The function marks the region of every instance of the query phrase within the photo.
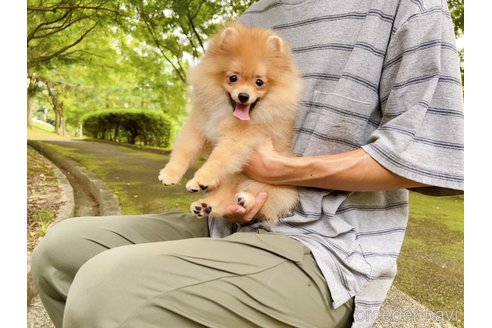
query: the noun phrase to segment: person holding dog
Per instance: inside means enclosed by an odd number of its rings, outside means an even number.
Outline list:
[[[463,190],[463,125],[462,90],[452,24],[446,2],[434,0],[350,1],[284,0],[260,0],[245,12],[240,19],[246,25],[272,28],[291,46],[304,86],[300,115],[297,122],[293,158],[279,155],[268,142],[257,147],[244,171],[252,178],[265,183],[300,186],[300,203],[291,216],[281,218],[276,226],[267,227],[254,218],[268,195],[259,192],[255,206],[248,211],[232,203],[225,219],[197,220],[189,215],[180,213],[92,218],[78,218],[64,221],[51,229],[33,253],[32,272],[44,304],[56,326],[73,327],[371,327],[396,274],[396,266],[408,219],[408,189],[435,195],[457,194]]]

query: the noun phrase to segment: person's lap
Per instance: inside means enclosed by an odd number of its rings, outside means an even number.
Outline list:
[[[51,312],[61,311],[64,297],[68,297],[64,314],[63,327],[182,327],[201,326],[218,327],[285,326],[308,327],[344,327],[351,321],[352,303],[334,311],[325,281],[308,249],[299,242],[281,235],[269,233],[238,233],[222,239],[208,238],[207,222],[187,215],[173,214],[69,219],[50,231],[38,250],[36,280],[40,281],[49,303],[56,299]]]

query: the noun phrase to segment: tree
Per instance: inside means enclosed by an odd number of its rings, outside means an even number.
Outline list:
[[[27,39],[27,51],[28,69],[34,68],[48,63],[54,59],[67,62],[72,62],[80,60],[85,54],[84,49],[77,49],[77,46],[99,25],[106,21],[109,16],[114,19],[120,15],[118,8],[114,6],[114,2],[107,0],[28,0],[27,11],[28,16]]]
[[[48,98],[55,113],[55,133],[63,135],[65,134],[65,123],[64,104],[62,99],[63,89],[67,86],[64,84],[50,81],[39,75],[34,75],[33,80],[38,84],[40,81],[46,87]]]
[[[144,41],[150,47],[156,50],[172,68],[179,79],[185,83],[186,77],[186,69],[189,60],[195,61],[204,51],[206,39],[217,30],[218,25],[238,15],[255,1],[249,0],[234,1],[214,0],[131,0],[128,9],[127,16],[134,16],[133,20],[137,21],[136,28],[131,34]]]
[[[47,89],[57,117],[57,132],[64,131],[64,108],[59,92],[54,89],[60,89],[60,84],[48,80],[45,76],[41,75],[40,71],[53,68],[58,65],[65,64],[71,64],[83,60],[89,53],[79,45],[93,31],[110,17],[114,19],[119,13],[113,2],[108,0],[29,0],[27,7],[28,20],[27,35],[27,64],[29,85],[28,90],[28,104],[32,101],[30,98],[37,92],[37,82],[42,82]],[[29,105],[27,111],[28,125],[31,128],[31,109]]]

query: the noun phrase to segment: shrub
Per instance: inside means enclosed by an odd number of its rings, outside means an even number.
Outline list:
[[[171,124],[162,113],[148,110],[138,110],[126,109],[124,110],[118,110],[100,111],[87,114],[82,117],[81,121],[83,125],[84,134],[93,138],[133,144],[140,144],[149,146],[168,147],[171,131]]]

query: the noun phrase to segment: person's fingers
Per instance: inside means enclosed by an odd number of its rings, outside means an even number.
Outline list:
[[[244,219],[248,222],[252,220],[254,218],[264,205],[267,199],[268,195],[266,192],[261,192],[257,194],[255,204],[245,215]]]
[[[238,204],[232,204],[230,205],[229,205],[226,212],[226,216],[234,216],[243,215],[245,212],[246,214],[246,209],[240,205]]]
[[[238,204],[232,204],[227,207],[225,218],[229,221],[243,225],[248,224],[254,219],[257,214],[261,209],[266,201],[268,194],[265,192],[260,192],[256,197],[255,201],[255,205],[247,212],[245,208]]]

